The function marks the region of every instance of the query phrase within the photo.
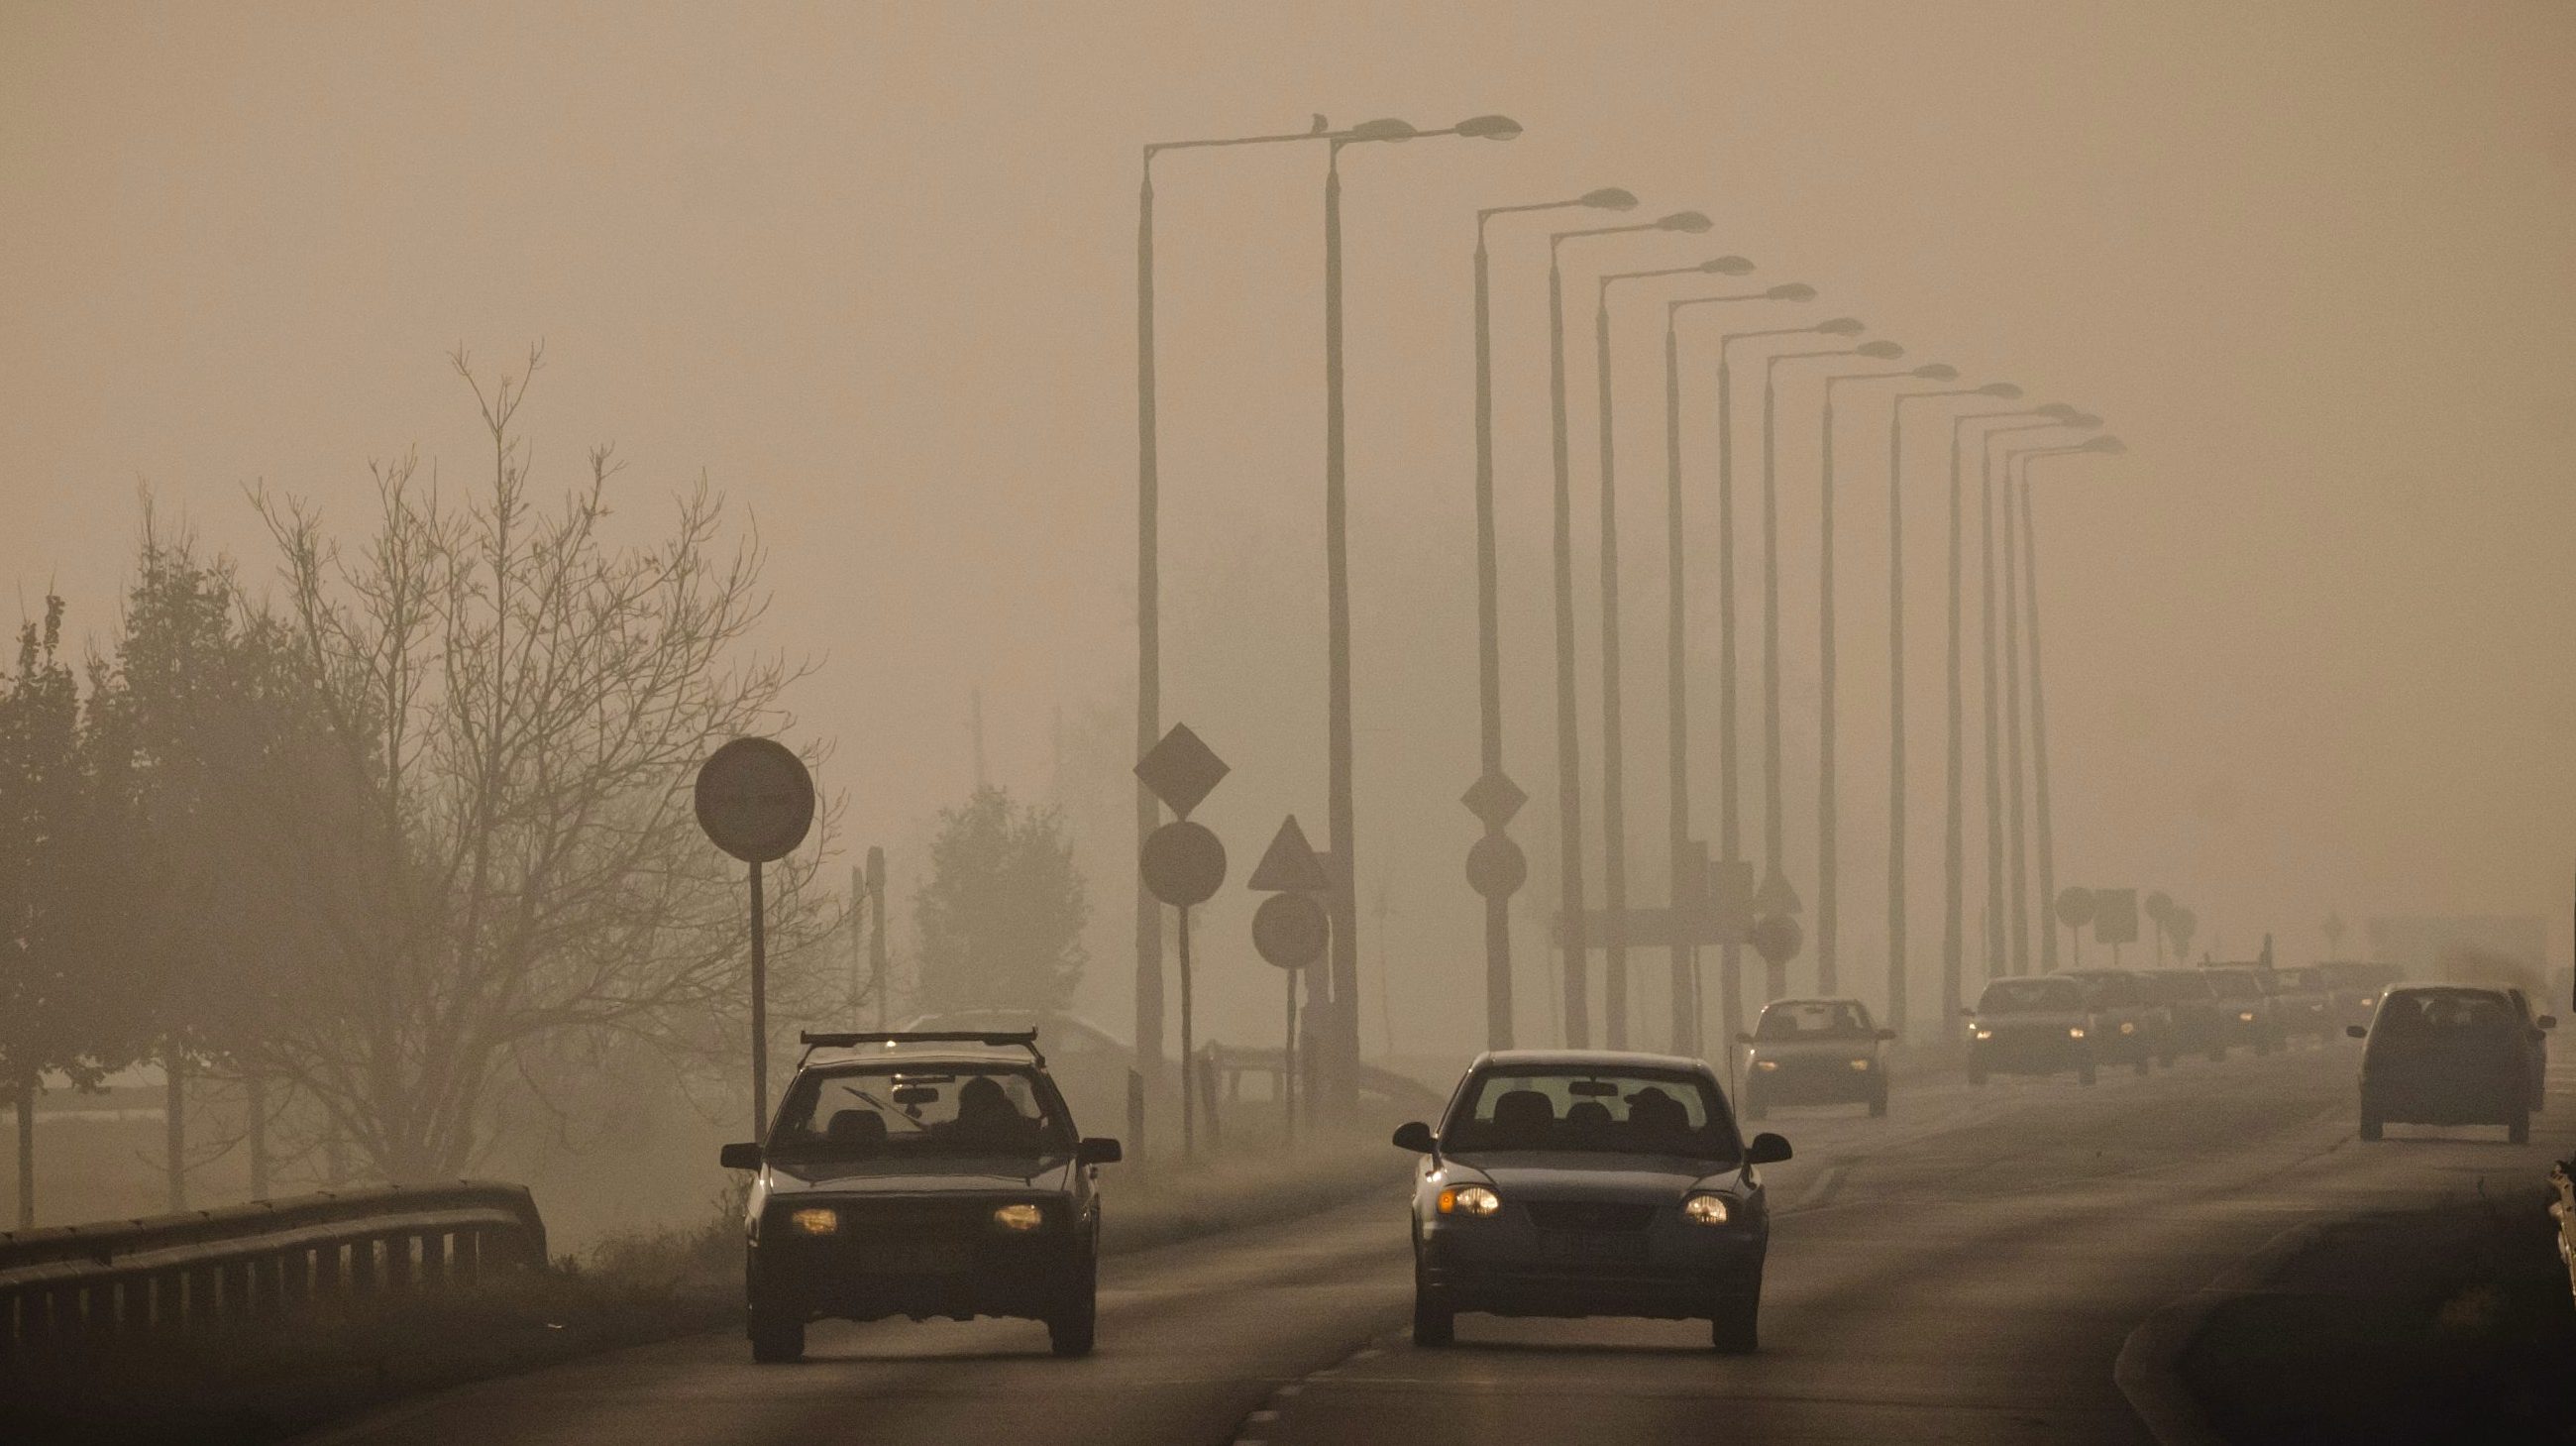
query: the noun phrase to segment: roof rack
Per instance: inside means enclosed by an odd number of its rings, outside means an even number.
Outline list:
[[[802,1032],[799,1038],[809,1052],[815,1048],[849,1048],[872,1044],[901,1045],[905,1044],[968,1043],[992,1047],[1025,1049],[1040,1068],[1045,1068],[1045,1058],[1036,1045],[1037,1029],[1032,1028],[1021,1031],[928,1031]]]

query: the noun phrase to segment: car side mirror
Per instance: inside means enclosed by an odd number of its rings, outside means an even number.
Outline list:
[[[759,1168],[762,1162],[762,1151],[759,1144],[751,1142],[726,1143],[720,1147],[719,1160],[722,1168],[751,1170]]]
[[[1898,1039],[1898,1032],[1892,1028],[1880,1028],[1874,1033],[1877,1039],[1884,1042],[1892,1042]]]
[[[2556,1019],[2554,1015],[2541,1015],[2534,1021],[2538,1029],[2545,1031],[2554,1030]]]
[[[1114,1138],[1100,1137],[1088,1137],[1080,1140],[1077,1145],[1075,1155],[1077,1163],[1085,1165],[1111,1164],[1120,1162],[1123,1157],[1123,1149],[1120,1141]]]
[[[1425,1123],[1417,1121],[1402,1124],[1393,1132],[1392,1142],[1395,1147],[1416,1153],[1425,1154],[1432,1153],[1436,1147],[1435,1139],[1429,1126]]]
[[[2368,1032],[2365,1026],[2357,1024],[2350,1024],[2345,1027],[2345,1032],[2348,1037],[2355,1039],[2366,1039]]]
[[[1749,1045],[1755,1043],[1753,1034],[1748,1031],[1739,1031],[1735,1036],[1735,1040],[1738,1044]]]
[[[1758,1165],[1786,1161],[1792,1158],[1792,1149],[1788,1141],[1778,1133],[1764,1132],[1756,1135],[1746,1148],[1745,1160],[1748,1165]]]

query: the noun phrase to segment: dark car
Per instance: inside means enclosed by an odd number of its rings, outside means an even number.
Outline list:
[[[1507,1051],[1479,1056],[1457,1086],[1438,1129],[1416,1121],[1396,1130],[1395,1144],[1421,1154],[1411,1208],[1415,1272],[1414,1340],[1425,1347],[1450,1344],[1459,1311],[1550,1317],[1617,1315],[1711,1320],[1713,1346],[1730,1354],[1754,1351],[1768,1235],[1767,1209],[1757,1166],[1791,1157],[1787,1142],[1773,1133],[1742,1140],[1718,1078],[1707,1064],[1695,1059],[1600,1051]]]
[[[2402,985],[2386,992],[2369,1027],[2349,1026],[2346,1033],[2366,1039],[2361,1065],[2359,1133],[2363,1140],[2379,1140],[2387,1121],[2443,1125],[2502,1124],[2515,1144],[2528,1141],[2531,1114],[2528,1039],[2546,1026],[2529,1022],[2505,990],[2480,985]]]
[[[2170,1067],[2175,1055],[2166,1039],[2170,1016],[2157,1004],[2138,975],[2131,971],[2111,969],[2066,970],[2061,976],[2075,980],[2083,992],[2088,1037],[2094,1042],[2097,1063],[2130,1063],[2140,1076],[2150,1072],[2151,1063],[2160,1057]]]
[[[2097,1062],[2083,990],[2076,980],[2059,974],[1998,979],[1988,984],[1976,1007],[1969,1011],[1968,1083],[1982,1086],[1992,1073],[2045,1074],[2073,1071],[2082,1085],[2095,1083]]]
[[[2209,978],[2200,970],[2189,968],[2168,968],[2149,971],[2142,974],[2148,993],[2166,1009],[2172,1054],[2203,1053],[2213,1062],[2225,1061],[2229,1034],[2223,1026],[2220,1001]]]
[[[2297,966],[2274,969],[2269,979],[2274,995],[2276,1020],[2284,1037],[2308,1036],[2323,1040],[2332,1034],[2336,1026],[2329,987],[2322,970],[2314,966]]]
[[[2402,969],[2393,965],[2356,961],[2329,961],[2317,966],[2326,986],[2331,1017],[2337,1026],[2347,1029],[2354,1024],[2368,1026],[2381,994],[2403,977]]]
[[[763,1143],[724,1146],[723,1165],[757,1170],[746,1208],[747,1326],[755,1361],[789,1361],[803,1355],[807,1322],[816,1319],[1023,1317],[1044,1321],[1057,1355],[1081,1355],[1093,1346],[1100,1211],[1095,1166],[1120,1158],[1118,1140],[1080,1138],[1031,1031],[813,1034]]]
[[[2257,1055],[2267,1054],[2284,1041],[2277,1022],[2273,993],[2263,977],[2268,973],[2249,964],[2218,964],[2202,966],[2217,998],[2221,1025],[2229,1045],[2249,1045]]]
[[[2533,1113],[2544,1113],[2546,1100],[2547,1032],[2555,1028],[2555,1016],[2538,1014],[2526,992],[2518,986],[2505,986],[2502,991],[2517,1010],[2524,1024],[2531,1108]]]
[[[1872,1116],[1883,1116],[1888,1108],[1889,1081],[1880,1043],[1895,1038],[1895,1031],[1875,1027],[1865,1006],[1856,999],[1782,999],[1765,1006],[1754,1030],[1737,1038],[1749,1047],[1742,1101],[1746,1119],[1764,1119],[1770,1106],[1785,1104],[1862,1103]]]

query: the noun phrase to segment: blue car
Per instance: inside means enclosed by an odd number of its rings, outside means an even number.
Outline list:
[[[1554,1318],[1611,1315],[1711,1320],[1713,1346],[1730,1354],[1754,1351],[1769,1224],[1758,1166],[1790,1158],[1790,1145],[1775,1133],[1743,1141],[1717,1075],[1699,1059],[1602,1051],[1510,1051],[1484,1054],[1465,1072],[1439,1125],[1408,1123],[1395,1132],[1395,1145],[1421,1154],[1412,1202],[1415,1279],[1414,1340],[1423,1347],[1449,1345],[1459,1311]]]

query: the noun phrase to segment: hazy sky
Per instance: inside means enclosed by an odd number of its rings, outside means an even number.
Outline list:
[[[362,520],[367,460],[418,443],[456,482],[472,472],[472,405],[441,357],[460,342],[493,367],[542,338],[549,363],[528,413],[542,479],[569,482],[592,442],[618,443],[637,520],[702,472],[757,514],[774,558],[776,641],[826,664],[797,701],[865,835],[897,838],[967,786],[966,692],[983,687],[996,774],[1042,787],[1054,710],[1126,716],[1133,670],[1133,215],[1139,143],[1400,114],[1427,125],[1499,110],[1529,128],[1518,142],[1365,147],[1348,155],[1353,489],[1361,643],[1362,850],[1449,894],[1401,901],[1398,956],[1472,958],[1474,917],[1454,862],[1475,828],[1453,800],[1473,772],[1467,309],[1472,207],[1618,185],[1717,217],[1715,234],[1570,253],[1581,320],[1593,267],[1679,264],[1734,250],[1829,297],[1768,324],[1848,310],[1930,358],[2105,413],[2133,455],[2055,464],[2040,517],[2060,881],[2170,888],[2238,953],[2268,927],[2305,953],[2326,910],[2565,912],[2576,779],[2569,558],[2576,555],[2576,8],[2554,3],[1689,4],[1661,5],[5,5],[0,19],[0,573],[27,610],[53,584],[83,629],[103,629],[129,559],[139,482],[246,557],[262,545],[241,491],[257,478]],[[1176,614],[1166,716],[1190,718],[1239,769],[1209,809],[1246,869],[1284,806],[1321,832],[1319,153],[1281,147],[1161,163],[1167,596]],[[1543,256],[1533,225],[1496,248],[1514,773],[1544,800],[1554,778],[1546,709]],[[1886,743],[1884,411],[1853,405],[1842,496],[1846,969],[1875,977]],[[1641,295],[1620,312],[1632,775],[1641,895],[1662,879],[1659,309]],[[1929,449],[1909,485],[1918,940],[1937,940],[1941,497]],[[1789,399],[1787,664],[1793,701],[1814,697],[1813,391]],[[1586,654],[1595,639],[1588,341],[1575,388]],[[1792,748],[1793,876],[1809,887],[1812,749]],[[1276,617],[1276,649],[1192,629],[1235,612]],[[1266,719],[1314,741],[1300,756],[1236,750]],[[1400,1011],[1443,998],[1437,969],[1398,986]],[[1706,455],[1704,344],[1689,443]],[[1693,539],[1706,548],[1705,467],[1696,469]]]

